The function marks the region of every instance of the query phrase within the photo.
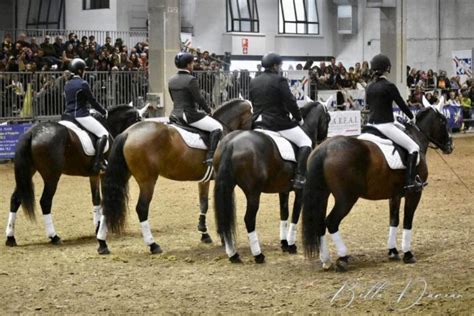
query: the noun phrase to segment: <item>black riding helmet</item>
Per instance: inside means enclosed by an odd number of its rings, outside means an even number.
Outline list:
[[[175,63],[176,67],[182,69],[182,68],[186,68],[188,64],[192,63],[194,61],[194,57],[192,54],[184,52],[181,52],[177,54],[175,58]]]
[[[270,68],[274,65],[277,65],[282,64],[282,60],[281,56],[275,53],[269,53],[265,55],[264,55],[261,61],[261,65],[265,68]]]
[[[374,56],[370,62],[372,72],[376,72],[381,74],[384,72],[390,72],[391,64],[390,59],[386,56],[382,54],[377,54],[379,55]]]
[[[86,66],[85,61],[80,58],[76,58],[72,60],[69,66],[69,69],[73,74],[82,76],[83,72],[84,73]]]

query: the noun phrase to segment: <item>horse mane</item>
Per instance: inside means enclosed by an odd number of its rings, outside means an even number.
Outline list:
[[[107,109],[107,112],[108,110],[109,114],[111,114],[117,111],[125,109],[134,109],[134,108],[127,104],[120,104],[122,105],[117,105]]]
[[[307,116],[311,109],[315,108],[313,107],[319,107],[317,106],[321,104],[317,101],[307,102],[301,109],[300,107],[300,112],[303,118],[305,118]]]
[[[224,112],[228,111],[228,109],[245,100],[239,99],[233,99],[223,103],[220,107],[215,110],[214,115],[218,115],[222,112]]]

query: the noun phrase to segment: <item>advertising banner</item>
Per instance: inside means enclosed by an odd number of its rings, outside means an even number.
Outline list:
[[[17,143],[21,135],[22,135],[33,125],[30,123],[24,123],[20,124],[16,124],[0,125],[0,160],[5,160],[14,158],[15,151]]]
[[[452,51],[452,55],[453,65],[454,74],[461,77],[461,83],[464,83],[467,79],[472,78],[472,58],[473,50],[461,50],[457,51]]]
[[[301,107],[306,103],[307,97],[309,97],[309,75],[308,71],[303,70],[301,71],[288,71],[287,76],[289,83],[290,89],[293,95],[295,96],[298,106]]]
[[[329,124],[328,137],[332,137],[338,135],[349,136],[353,136],[361,134],[361,111],[334,111],[330,112],[331,120]]]

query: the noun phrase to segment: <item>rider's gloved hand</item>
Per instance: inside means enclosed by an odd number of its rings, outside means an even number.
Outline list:
[[[104,117],[107,121],[108,116],[108,112],[106,109],[105,111]]]
[[[298,122],[299,126],[303,126],[304,122],[303,118]]]

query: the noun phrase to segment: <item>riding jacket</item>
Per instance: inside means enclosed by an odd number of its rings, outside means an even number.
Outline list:
[[[249,98],[252,103],[254,112],[253,117],[254,127],[261,127],[276,131],[290,129],[296,127],[301,119],[301,115],[295,99],[289,88],[287,79],[276,73],[265,71],[250,81]],[[291,112],[293,120],[288,116]]]
[[[397,104],[401,111],[403,111],[410,119],[414,118],[412,113],[401,96],[396,86],[385,78],[385,76],[381,76],[369,85],[366,90],[366,102],[370,111],[369,116],[369,123],[374,124],[380,124],[394,122],[394,119],[392,106],[393,100]]]
[[[105,115],[106,111],[96,100],[92,94],[89,86],[88,82],[84,80],[79,76],[72,76],[72,79],[67,82],[64,88],[65,99],[66,103],[66,108],[65,113],[73,116],[74,117],[85,117],[90,115],[87,105],[89,102],[93,108],[103,115]]]
[[[201,119],[206,116],[206,114],[198,111],[198,106],[203,109],[206,113],[210,114],[211,110],[202,96],[199,89],[198,80],[187,71],[181,70],[169,79],[168,86],[169,92],[174,105],[171,115],[176,117],[182,120],[184,112],[186,117],[186,121],[190,124],[200,120]]]

